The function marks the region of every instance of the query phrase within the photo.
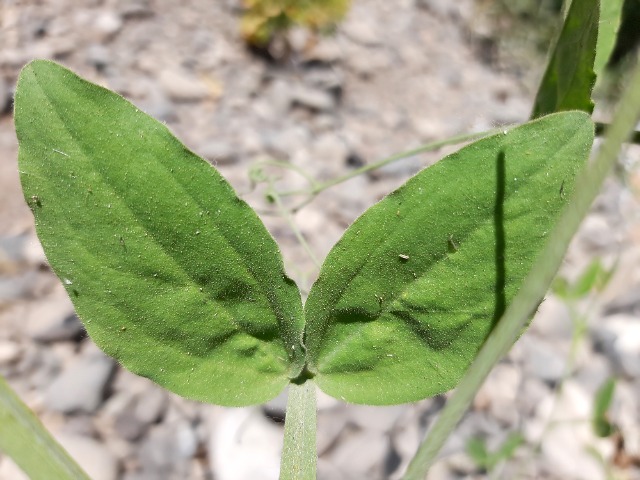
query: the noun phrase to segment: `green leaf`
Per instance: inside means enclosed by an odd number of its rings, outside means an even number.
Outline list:
[[[615,427],[610,422],[608,416],[608,411],[612,402],[615,389],[616,382],[614,378],[610,378],[597,390],[594,401],[594,411],[592,420],[592,424],[595,434],[600,437],[608,437],[615,431]]]
[[[598,34],[599,0],[579,0],[571,3],[561,31],[550,58],[535,100],[531,118],[536,118],[555,112],[571,110],[580,110],[591,113],[593,109],[591,94],[596,78],[593,70],[596,52],[596,46]]]
[[[414,401],[449,390],[455,386],[514,294],[546,241],[547,234],[574,188],[575,175],[588,157],[593,137],[593,124],[585,113],[571,112],[552,115],[474,143],[421,172],[359,217],[330,252],[306,302],[306,340],[309,368],[318,386],[330,395],[355,403],[390,404]]]
[[[478,466],[484,469],[488,469],[489,463],[489,457],[490,455],[486,447],[485,441],[481,438],[475,437],[471,437],[468,441],[466,445],[466,452],[476,464]]]
[[[519,432],[511,432],[495,452],[488,452],[484,440],[480,438],[474,437],[469,440],[466,446],[466,450],[469,455],[478,466],[488,471],[492,471],[498,464],[511,458],[515,453],[518,447],[524,443],[524,438]]]
[[[78,466],[64,449],[55,440],[38,419],[11,389],[4,379],[0,376],[0,451],[11,457],[18,466],[28,475],[31,480],[90,480],[86,473]]]
[[[215,169],[187,149],[165,127],[116,94],[84,80],[53,62],[35,61],[23,68],[16,91],[15,120],[20,147],[19,162],[25,198],[35,215],[37,230],[50,264],[63,283],[90,335],[102,349],[132,371],[186,397],[226,405],[238,406],[262,402],[274,397],[303,369],[304,353],[301,345],[303,322],[300,294],[294,283],[285,275],[278,248],[254,212],[233,190]]]
[[[572,288],[572,294],[575,299],[581,298],[590,293],[593,289],[597,288],[601,280],[606,274],[606,272],[599,259],[595,258],[584,270],[576,281]]]
[[[602,0],[600,4],[600,18],[596,51],[594,66],[594,70],[598,78],[601,76],[614,48],[621,21],[621,18],[624,0]]]

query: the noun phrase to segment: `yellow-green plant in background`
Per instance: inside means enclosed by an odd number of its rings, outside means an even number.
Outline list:
[[[241,31],[246,40],[251,44],[258,46],[264,46],[271,40],[276,33],[283,31],[294,25],[298,25],[316,30],[325,30],[330,28],[343,18],[349,8],[350,0],[244,0],[245,11],[241,20]]]

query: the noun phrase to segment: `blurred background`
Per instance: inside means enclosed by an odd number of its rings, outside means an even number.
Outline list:
[[[396,0],[330,0],[311,2],[240,0],[47,0],[38,1],[0,0],[0,373],[95,480],[144,480],[167,479],[265,480],[277,478],[287,392],[267,405],[241,409],[225,408],[184,400],[122,369],[98,350],[86,335],[59,281],[48,267],[20,189],[11,99],[20,68],[34,58],[52,58],[91,80],[116,91],[168,126],[188,147],[214,164],[260,215],[281,246],[287,270],[305,294],[319,271],[288,225],[265,198],[266,177],[281,190],[307,189],[306,176],[324,182],[400,151],[462,133],[478,132],[527,120],[549,46],[562,17],[560,0]],[[529,329],[490,376],[430,473],[429,479],[640,479],[640,148],[631,145],[624,154],[573,243],[560,274]],[[352,406],[319,394],[318,478],[335,480],[398,479],[447,395],[395,407]],[[315,254],[321,261],[348,225],[364,210],[419,171],[458,146],[398,161],[325,190],[292,217]],[[0,480],[25,478],[9,458],[0,455]],[[308,198],[301,195],[284,198],[290,208]],[[606,121],[608,110],[604,101],[594,116]],[[625,45],[620,46],[616,62],[624,66]],[[605,81],[615,94],[616,76]]]

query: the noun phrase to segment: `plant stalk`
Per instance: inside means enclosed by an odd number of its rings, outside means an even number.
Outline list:
[[[52,436],[28,407],[21,400],[1,376],[0,378],[0,450],[5,453],[33,480],[90,480],[87,475]]]
[[[301,384],[291,383],[289,389],[289,395],[286,414],[284,444],[281,462],[280,480],[314,480],[316,476],[317,453],[316,444],[316,434],[317,422],[315,385],[310,379]]]
[[[640,61],[633,71],[627,88],[621,98],[616,115],[592,164],[585,168],[575,183],[578,187],[551,234],[545,248],[529,273],[515,298],[484,344],[449,401],[435,422],[408,467],[404,480],[423,480],[447,438],[471,403],[477,391],[492,368],[513,344],[546,292],[563,259],[569,244],[599,191],[606,176],[615,163],[622,144],[630,135],[640,115]]]

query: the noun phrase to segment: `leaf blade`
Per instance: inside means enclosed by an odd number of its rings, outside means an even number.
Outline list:
[[[38,234],[54,271],[62,279],[81,319],[98,345],[136,373],[146,376],[176,393],[199,400],[230,405],[258,403],[273,397],[301,370],[304,359],[301,343],[302,309],[298,288],[285,274],[277,246],[251,208],[236,196],[229,184],[211,166],[188,150],[163,126],[114,93],[86,81],[53,62],[35,61],[23,68],[16,93],[16,128],[20,144],[19,161],[25,198],[35,214]]]
[[[576,172],[587,157],[593,136],[593,125],[586,114],[573,112],[553,115],[499,135],[480,140],[419,173],[356,220],[328,256],[306,302],[306,339],[310,371],[316,375],[314,381],[328,394],[356,403],[387,404],[415,401],[453,388],[516,291],[545,240],[545,235],[572,190]]]
[[[567,13],[562,29],[550,57],[535,99],[531,119],[560,111],[579,110],[591,113],[594,105],[591,99],[591,94],[596,78],[594,71],[598,33],[599,9],[599,0],[572,1]]]

